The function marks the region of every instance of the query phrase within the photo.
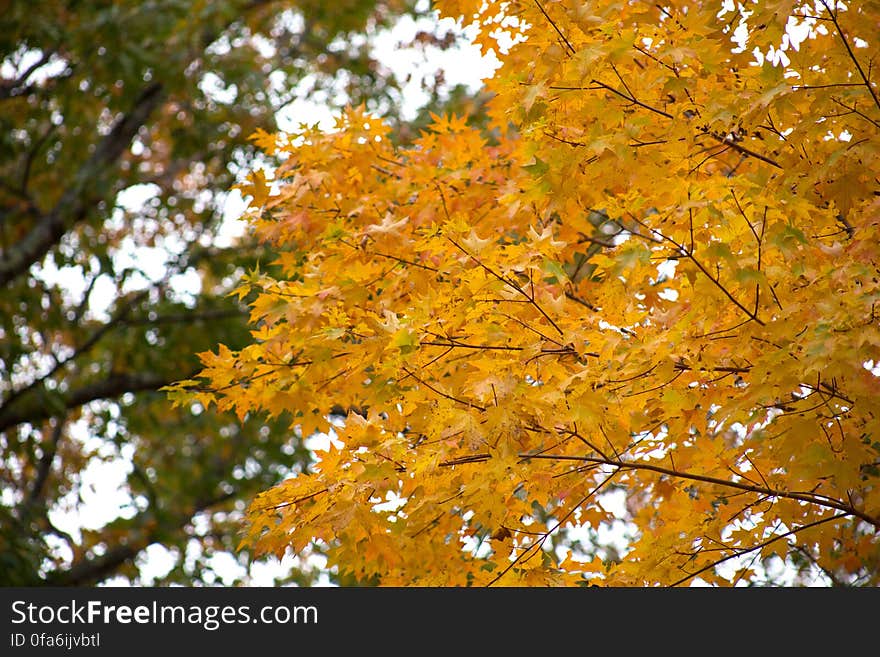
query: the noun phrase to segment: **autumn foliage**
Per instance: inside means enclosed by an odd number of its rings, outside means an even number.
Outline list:
[[[255,135],[262,148],[283,160],[272,181],[255,172],[244,190],[253,197],[248,216],[256,233],[284,252],[276,263],[246,277],[238,293],[252,301],[253,344],[205,354],[200,379],[180,383],[175,396],[234,410],[245,423],[287,412],[304,436],[329,429],[331,408],[349,409],[336,440],[306,472],[260,495],[251,506],[246,541],[264,553],[300,552],[316,544],[340,572],[385,585],[671,585],[767,582],[773,561],[837,584],[880,583],[880,298],[880,108],[877,68],[880,4],[757,0],[746,15],[720,2],[448,2],[438,4],[444,14],[481,22],[483,45],[491,48],[499,31],[520,38],[491,82],[491,132],[470,128],[462,118],[440,118],[407,149],[394,148],[385,126],[357,108],[347,111],[332,134],[306,128],[299,135]],[[604,548],[599,537],[615,527],[629,536],[623,549]],[[626,497],[623,511],[604,502],[612,490]]]

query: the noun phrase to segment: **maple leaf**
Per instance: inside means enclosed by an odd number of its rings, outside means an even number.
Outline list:
[[[364,232],[369,235],[391,235],[400,233],[400,229],[408,223],[410,217],[404,217],[396,221],[391,213],[386,213],[380,224],[373,224],[365,228]]]

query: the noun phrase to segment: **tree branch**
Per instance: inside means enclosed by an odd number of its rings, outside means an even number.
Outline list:
[[[42,53],[39,59],[30,66],[20,75],[15,79],[3,82],[0,86],[0,100],[16,97],[27,93],[32,87],[29,86],[22,89],[22,85],[26,83],[29,77],[38,69],[47,64],[54,53],[54,49]]]
[[[841,513],[806,524],[781,534],[777,534],[766,540],[751,547],[733,551],[733,553],[722,558],[715,560],[695,571],[670,584],[669,587],[676,587],[701,574],[716,567],[722,563],[734,558],[740,557],[751,552],[762,549],[767,546],[775,542],[796,534],[801,531],[843,518],[848,514]]]
[[[149,288],[139,292],[129,301],[123,307],[111,320],[103,324],[80,345],[74,348],[74,352],[64,359],[56,359],[54,366],[47,372],[25,385],[12,391],[0,405],[0,418],[4,417],[9,408],[14,401],[52,377],[59,371],[92,349],[104,335],[117,326],[140,301],[148,297],[150,290]],[[83,304],[87,303],[88,297],[83,298]]]
[[[708,136],[746,156],[755,158],[780,169],[784,169],[779,163],[772,159],[748,148],[740,144],[727,136],[723,136],[704,128],[700,131]]]
[[[124,543],[120,543],[110,548],[100,556],[92,558],[85,557],[73,563],[68,570],[53,573],[47,577],[46,584],[53,586],[87,586],[96,584],[110,576],[123,564],[135,558],[138,554],[155,541],[172,526],[175,530],[185,526],[191,521],[193,516],[214,506],[220,505],[233,497],[238,491],[231,491],[196,504],[190,513],[180,514],[172,523],[164,524],[153,521],[153,512],[149,509],[142,512],[134,521],[136,525],[130,534],[126,535]]]
[[[25,422],[33,423],[47,419],[55,414],[59,408],[72,409],[99,399],[114,398],[128,392],[154,391],[177,380],[182,376],[164,376],[153,373],[124,373],[113,374],[104,379],[81,387],[68,393],[60,393],[57,404],[53,406],[48,405],[36,395],[27,400],[28,404],[20,403],[15,407],[7,407],[0,415],[0,431]]]
[[[546,19],[557,33],[564,44],[570,55],[574,55],[576,51],[572,45],[538,0],[534,0],[535,4]]]
[[[149,116],[161,103],[164,96],[162,84],[155,83],[146,87],[137,99],[131,112],[124,116],[98,144],[95,150],[78,172],[70,186],[64,191],[55,207],[41,218],[28,234],[13,247],[4,252],[0,261],[0,285],[8,284],[45,256],[71,226],[81,219],[87,210],[89,192],[94,192],[106,168],[118,160]]]
[[[241,309],[234,308],[230,309],[208,309],[201,311],[195,311],[187,313],[176,313],[164,315],[158,315],[153,318],[147,317],[139,317],[123,318],[118,322],[122,326],[156,326],[166,324],[178,324],[227,319],[232,318],[246,318],[249,314]]]
[[[680,479],[696,481],[768,496],[795,500],[831,509],[835,509],[865,521],[880,530],[880,518],[876,518],[855,508],[852,504],[830,497],[813,493],[796,492],[774,489],[764,486],[733,481],[674,469],[643,462],[587,456],[521,453],[519,457],[524,460],[541,459],[564,461],[575,461],[608,465],[624,470],[640,470],[653,472]]]
[[[37,468],[37,472],[27,498],[27,504],[34,504],[39,501],[42,496],[44,487],[50,473],[52,464],[55,458],[65,423],[63,419],[59,417],[56,422],[48,445],[43,445],[43,453],[41,457]]]
[[[880,109],[880,100],[871,83],[854,53],[837,19],[837,13],[830,8],[826,0],[820,0],[822,4],[828,12],[840,38],[845,47],[849,57],[855,66],[860,76],[874,101],[875,105]]]

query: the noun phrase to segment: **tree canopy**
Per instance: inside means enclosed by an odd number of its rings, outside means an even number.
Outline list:
[[[250,507],[245,545],[278,555],[320,544],[338,572],[388,585],[652,585],[798,583],[876,585],[880,576],[880,327],[880,179],[878,175],[880,4],[756,0],[747,6],[714,2],[488,2],[443,0],[443,13],[479,22],[484,47],[515,41],[490,83],[489,129],[469,128],[463,118],[441,116],[408,147],[395,147],[386,125],[362,107],[349,109],[334,130],[259,136],[261,148],[286,157],[273,179],[251,178],[249,219],[256,234],[280,254],[273,264],[249,271],[237,292],[251,299],[249,344],[201,353],[203,371],[173,388],[175,399],[234,410],[245,427],[262,414],[284,418],[304,433],[333,431],[333,440],[308,470],[259,495]],[[330,426],[332,408],[347,410],[343,426]]]
[[[233,549],[246,501],[308,460],[299,438],[278,422],[241,424],[207,409],[171,409],[160,387],[199,369],[194,353],[222,341],[238,349],[249,340],[244,306],[226,295],[242,273],[272,249],[247,236],[234,237],[223,227],[228,190],[260,157],[247,138],[258,128],[274,132],[276,112],[302,96],[326,103],[362,102],[392,119],[399,100],[396,79],[372,54],[373,38],[402,15],[423,13],[407,0],[346,0],[342,2],[239,0],[71,3],[48,0],[39,3],[7,2],[0,13],[0,391],[0,584],[92,584],[116,575],[138,582],[143,549],[154,543],[167,547],[174,563],[159,583],[216,583],[212,555]],[[105,517],[76,517],[89,485],[109,462],[122,481]]]

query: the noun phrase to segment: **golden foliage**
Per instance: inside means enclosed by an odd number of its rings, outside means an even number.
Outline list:
[[[257,176],[251,177],[252,225],[262,237],[285,251],[272,274],[255,272],[242,283],[241,295],[253,293],[254,344],[240,351],[205,354],[201,398],[238,412],[290,413],[304,435],[327,430],[331,407],[356,408],[309,474],[292,478],[254,500],[247,542],[277,555],[322,540],[332,567],[389,585],[573,584],[648,585],[758,581],[754,566],[775,555],[819,568],[833,581],[877,584],[880,571],[880,378],[870,368],[880,362],[880,169],[877,164],[880,114],[876,80],[880,3],[840,5],[758,1],[749,16],[718,10],[718,2],[483,2],[459,0],[439,3],[441,11],[479,20],[483,45],[492,46],[495,26],[524,35],[491,82],[492,135],[481,134],[459,118],[440,118],[407,149],[394,149],[385,126],[359,108],[348,111],[331,134],[311,130],[261,143],[288,156],[276,174],[277,195]],[[633,541],[616,559],[598,550],[586,556],[552,538],[566,526],[601,527],[615,520],[601,503],[610,488],[626,491]]]

